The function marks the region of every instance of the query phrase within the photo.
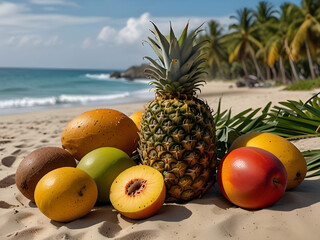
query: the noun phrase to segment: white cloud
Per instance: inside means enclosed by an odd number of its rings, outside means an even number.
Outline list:
[[[109,26],[106,26],[102,28],[102,29],[98,35],[97,39],[100,40],[107,42],[112,42],[116,37],[118,33],[115,29]]]
[[[215,20],[220,23],[221,26],[227,31],[228,31],[229,26],[232,24],[236,23],[236,20],[231,18],[229,17],[231,16],[224,16],[226,17],[212,18],[212,20]]]
[[[176,35],[180,35],[186,25],[189,21],[189,29],[193,29],[211,20],[215,20],[219,22],[223,28],[227,28],[234,20],[229,18],[229,16],[217,18],[211,17],[174,17],[170,18],[164,17],[151,17],[149,13],[144,13],[138,18],[130,18],[126,21],[126,25],[120,29],[116,29],[108,25],[103,27],[97,37],[97,40],[107,43],[115,43],[119,45],[128,44],[136,44],[147,38],[150,34],[149,29],[152,29],[153,27],[150,21],[153,21],[161,31],[165,34],[169,34],[169,22],[171,22]],[[206,28],[206,25],[203,25],[203,28]]]
[[[2,45],[10,46],[21,47],[19,48],[32,46],[33,47],[41,47],[39,46],[46,47],[50,47],[55,46],[62,43],[61,42],[58,36],[43,37],[43,36],[35,34],[24,34],[26,35],[16,36],[12,36],[0,42],[1,46]]]
[[[37,14],[31,13],[30,9],[26,5],[22,4],[18,4],[9,2],[0,2],[0,27],[9,27],[11,31],[13,28],[21,28],[25,29],[40,28],[44,29],[61,27],[62,26],[76,25],[87,24],[91,24],[100,22],[105,21],[109,18],[105,17],[83,17],[67,15],[57,14]],[[58,3],[60,1],[54,0],[50,1],[44,0],[33,0],[33,1]],[[61,4],[64,3],[71,3],[69,2],[61,1]],[[0,32],[4,29],[0,28]]]
[[[22,47],[30,44],[35,46],[40,44],[42,42],[42,38],[40,36],[34,35],[24,35],[22,36],[21,36],[17,43],[18,48],[19,47]]]
[[[16,44],[15,43],[17,38],[15,36],[11,36],[11,37],[4,41],[5,45],[9,45],[8,46]]]
[[[41,5],[59,5],[68,6],[79,7],[79,5],[77,3],[68,1],[60,0],[30,0],[31,3]]]
[[[147,31],[145,29],[148,24],[150,21],[150,14],[148,13],[144,13],[138,19],[134,18],[129,18],[125,27],[118,32],[117,38],[117,42],[121,44],[122,43],[133,43],[140,39],[141,42],[141,37],[145,35]]]
[[[59,41],[59,37],[57,36],[52,36],[52,37],[45,41],[44,40],[44,44],[43,45],[48,47],[53,46],[55,46],[60,43]]]
[[[102,17],[80,17],[64,15],[54,14],[18,14],[16,15],[11,15],[5,18],[0,16],[0,26],[11,27],[35,28],[41,28],[43,29],[54,28],[71,25],[91,24],[101,22],[106,20],[108,18]]]
[[[49,37],[50,35],[61,36],[66,33],[62,30],[63,27],[84,26],[91,23],[93,25],[110,19],[106,17],[85,17],[68,15],[58,14],[40,14],[34,13],[24,4],[13,3],[4,1],[5,2],[0,2],[0,45],[7,46],[26,47],[28,44],[30,47],[37,46],[43,46],[50,47],[59,43],[60,38],[56,37]],[[59,4],[59,1],[44,1],[49,4],[48,2]],[[50,4],[45,6],[51,7]]]
[[[146,35],[147,31],[146,27],[150,20],[150,14],[148,13],[144,13],[138,18],[129,18],[126,23],[126,26],[119,30],[115,30],[117,29],[107,26],[103,27],[98,35],[97,39],[106,42],[110,43],[113,42],[117,44],[120,44],[135,43],[138,41],[140,41],[142,36]]]
[[[0,17],[7,17],[11,15],[20,14],[18,13],[29,11],[29,8],[23,4],[16,4],[9,2],[5,2],[5,1],[0,3]]]
[[[92,39],[91,38],[87,38],[83,40],[85,41],[82,42],[82,46],[80,46],[84,49],[89,49],[92,45]]]

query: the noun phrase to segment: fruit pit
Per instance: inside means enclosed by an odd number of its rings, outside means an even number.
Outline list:
[[[145,189],[147,181],[142,179],[134,179],[127,183],[126,188],[127,195],[134,197],[139,194]]]

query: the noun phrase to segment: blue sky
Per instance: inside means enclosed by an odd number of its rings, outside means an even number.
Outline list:
[[[230,16],[234,14],[236,10],[244,7],[255,8],[259,1],[251,0],[242,1],[238,0],[163,0],[159,1],[133,0],[19,0],[13,1],[9,0],[0,1],[0,67],[35,67],[68,68],[122,69],[142,63],[142,57],[146,55],[153,56],[151,49],[147,45],[143,46],[142,41],[150,35],[148,29],[151,28],[150,20],[154,21],[163,32],[167,31],[170,20],[176,32],[180,33],[186,23],[189,19],[191,27],[195,27],[206,21],[214,19],[220,22],[224,27],[231,23]],[[278,7],[285,1],[279,0],[268,1]],[[291,0],[289,1],[299,5],[301,0]]]

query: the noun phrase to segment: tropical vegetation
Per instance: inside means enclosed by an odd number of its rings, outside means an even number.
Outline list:
[[[275,6],[266,1],[260,1],[255,9],[243,8],[238,10],[235,15],[230,17],[235,21],[226,29],[218,22],[213,20],[208,23],[206,30],[201,39],[207,39],[209,43],[207,49],[209,78],[229,79],[243,77],[246,79],[249,75],[254,75],[261,81],[270,80],[282,82],[286,84],[291,84],[301,80],[305,80],[314,79],[320,76],[320,1],[316,0],[302,0],[300,6],[290,3],[285,3],[280,6]]]

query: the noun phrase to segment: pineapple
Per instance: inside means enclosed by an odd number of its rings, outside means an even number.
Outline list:
[[[139,150],[142,163],[153,167],[163,174],[167,190],[166,201],[170,202],[187,201],[203,195],[214,184],[216,165],[216,136],[213,116],[210,108],[207,103],[197,97],[196,93],[205,82],[203,78],[205,57],[200,53],[206,42],[195,43],[195,39],[201,26],[188,35],[188,23],[178,41],[170,25],[170,35],[165,38],[153,22],[154,28],[153,32],[156,41],[149,37],[149,44],[158,56],[159,62],[149,57],[145,57],[153,64],[145,70],[146,75],[155,80],[149,82],[155,87],[156,95],[155,99],[147,104],[142,117]]]

